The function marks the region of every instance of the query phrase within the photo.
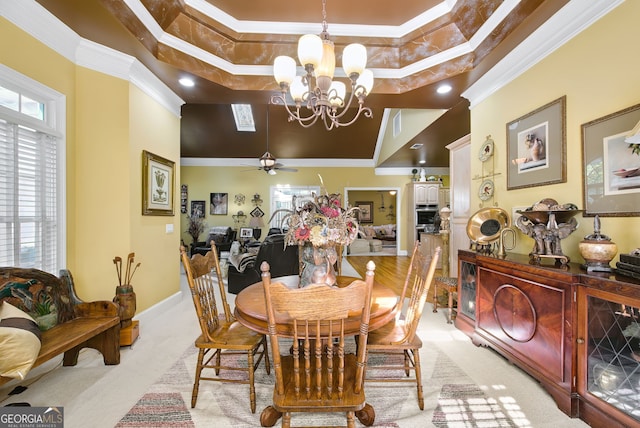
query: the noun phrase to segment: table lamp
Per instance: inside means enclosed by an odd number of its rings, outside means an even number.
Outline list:
[[[262,217],[256,216],[252,216],[249,221],[249,226],[254,229],[253,230],[253,235],[254,239],[259,240],[262,231],[261,228],[264,227],[264,223]]]

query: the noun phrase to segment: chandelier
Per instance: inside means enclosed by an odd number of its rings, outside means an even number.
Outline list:
[[[314,125],[321,117],[327,130],[353,124],[361,114],[368,118],[372,117],[371,109],[364,106],[364,102],[373,85],[373,73],[365,68],[367,60],[366,48],[362,44],[353,43],[344,48],[342,60],[343,68],[350,81],[351,92],[345,106],[346,86],[343,82],[334,80],[335,62],[334,44],[329,38],[326,19],[326,0],[322,1],[323,22],[320,36],[309,34],[302,36],[298,42],[298,58],[306,74],[296,77],[296,61],[288,56],[278,56],[274,62],[274,76],[282,92],[272,96],[271,103],[284,105],[288,113],[288,122],[296,121],[305,128]],[[358,109],[354,116],[345,117],[350,108],[354,98],[358,101]],[[286,100],[288,91],[295,104],[295,108],[289,105]],[[307,112],[302,108],[306,106]]]

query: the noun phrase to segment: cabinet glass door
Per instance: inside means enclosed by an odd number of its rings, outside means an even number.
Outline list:
[[[463,314],[472,319],[475,320],[476,303],[476,265],[462,260],[460,262],[460,279],[461,283],[460,288],[460,296],[458,302],[458,311]]]
[[[638,308],[588,295],[587,306],[588,313],[587,384],[587,389],[590,393],[611,405],[616,407],[636,419],[640,421],[640,312]]]

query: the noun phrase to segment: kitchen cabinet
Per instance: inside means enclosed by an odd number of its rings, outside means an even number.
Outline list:
[[[441,187],[440,183],[435,183],[421,182],[419,183],[414,183],[413,193],[414,197],[414,205],[439,205],[439,196]]]
[[[636,347],[640,353],[640,340],[627,335],[633,330],[640,336],[640,280],[607,273],[588,273],[574,262],[565,266],[545,265],[531,265],[527,255],[509,254],[503,257],[460,249],[458,256],[460,274],[458,280],[459,310],[455,322],[456,327],[470,336],[474,344],[490,347],[539,381],[556,402],[559,408],[571,417],[579,417],[593,426],[638,426],[640,422],[640,356],[632,352]]]
[[[450,207],[451,202],[450,201],[450,190],[451,189],[443,187],[439,189],[439,208],[448,207]]]

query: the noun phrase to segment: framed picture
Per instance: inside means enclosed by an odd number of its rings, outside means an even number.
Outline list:
[[[240,238],[244,238],[248,239],[253,238],[253,229],[251,228],[246,228],[244,227],[240,229]]]
[[[142,180],[143,186],[142,211],[142,215],[169,216],[174,216],[174,191],[175,163],[147,151],[143,149],[142,164],[142,171],[143,175]]]
[[[210,215],[228,215],[228,193],[210,193]]]
[[[181,187],[181,213],[186,214],[187,212],[188,189],[188,187],[186,184],[182,184]]]
[[[633,144],[625,141],[631,135],[631,131],[640,123],[640,103],[633,106],[581,125],[583,150],[583,200],[585,216],[640,216],[640,147],[637,143]]]
[[[358,213],[358,223],[364,224],[373,223],[373,201],[361,201],[355,203],[355,207],[359,208]]]
[[[507,135],[507,189],[510,190],[566,182],[566,97],[564,96],[542,107],[508,123],[506,127]]]
[[[250,213],[252,217],[262,217],[266,214],[258,207],[255,207]]]
[[[191,216],[196,215],[200,218],[205,218],[206,201],[202,200],[203,201],[192,201],[191,204]]]

